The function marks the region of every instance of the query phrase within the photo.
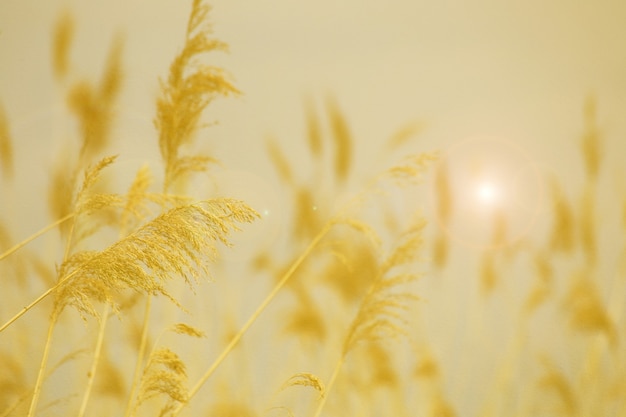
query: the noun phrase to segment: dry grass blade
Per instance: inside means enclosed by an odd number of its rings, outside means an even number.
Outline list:
[[[77,349],[68,353],[58,360],[47,372],[45,378],[49,377],[57,371],[62,366],[75,360],[81,356],[89,353],[88,349]]]
[[[165,407],[165,410],[171,410],[174,404],[187,401],[188,396],[186,384],[187,384],[187,377],[185,364],[176,353],[166,348],[160,348],[152,353],[144,370],[142,378],[139,392],[135,406],[135,410],[143,404],[147,400],[156,396],[165,395],[168,399],[168,403]]]
[[[536,281],[525,303],[525,310],[529,313],[533,312],[537,307],[544,303],[553,291],[554,282],[554,273],[553,268],[546,254],[542,253],[536,253],[534,256],[534,263],[536,271]]]
[[[81,356],[87,353],[87,349],[76,349],[66,354],[57,361],[42,377],[45,381],[60,368],[64,365],[75,360]],[[4,417],[12,415],[15,415],[14,412],[20,405],[24,403],[33,392],[32,387],[26,388],[24,383],[20,388],[21,393],[15,402],[0,413],[0,417]],[[4,381],[0,378],[0,388],[3,388],[2,393],[0,395],[0,405],[2,405],[2,395],[11,389],[6,387]],[[19,382],[15,381],[17,375],[13,373],[11,376],[13,380],[13,384],[18,384]],[[6,369],[13,370],[5,366],[9,363],[4,360],[1,363]],[[49,408],[51,406],[47,405],[41,409]],[[18,379],[21,381],[22,377]]]
[[[122,370],[113,358],[112,360],[109,353],[105,350],[100,360],[99,366],[99,373],[103,376],[97,380],[96,391],[109,397],[116,398],[123,398],[127,391],[126,386],[126,380]]]
[[[372,292],[366,298],[350,328],[349,332],[342,349],[344,355],[347,355],[360,342],[386,340],[402,335],[406,334],[404,321],[400,312],[407,309],[406,301],[418,299],[407,294],[393,295],[383,294],[383,290],[375,286]]]
[[[24,364],[19,355],[12,354],[3,349],[0,353],[0,366],[3,371],[0,377],[0,410],[4,411],[17,398],[24,392],[28,390],[28,386]]]
[[[327,334],[327,328],[320,310],[314,303],[307,291],[299,286],[295,288],[298,299],[295,311],[291,311],[287,316],[288,320],[284,328],[286,333],[300,336],[303,341],[322,343],[326,340]]]
[[[313,190],[307,187],[299,187],[295,193],[295,212],[293,229],[293,233],[295,237],[304,241],[311,239],[322,227],[325,220],[321,211],[317,209],[315,196]]]
[[[152,295],[161,294],[171,298],[163,284],[177,276],[182,278],[190,285],[202,275],[209,276],[207,263],[216,257],[216,241],[228,245],[227,235],[238,228],[237,223],[251,222],[258,216],[256,212],[240,201],[226,198],[206,201],[195,204],[175,208],[155,219],[103,251],[96,253],[79,252],[68,259],[61,267],[60,282],[57,292],[57,311],[71,304],[83,314],[96,315],[92,301],[112,303],[113,293],[125,289],[131,289]]]
[[[52,48],[53,66],[54,73],[57,79],[61,80],[65,78],[68,72],[69,62],[68,64],[69,56],[68,58],[69,52],[74,35],[74,22],[70,14],[65,13],[58,20],[53,33],[53,44]]]
[[[42,235],[58,226],[61,223],[68,220],[71,216],[52,223],[18,243],[11,245],[11,239],[8,231],[2,223],[0,223],[0,248],[3,252],[0,253],[0,261],[6,258]],[[38,266],[36,259],[34,256],[32,260],[34,269]]]
[[[371,364],[369,379],[372,386],[379,387],[384,386],[393,387],[398,385],[399,381],[399,376],[395,369],[390,352],[378,343],[369,344],[367,351],[366,361]]]
[[[113,45],[107,59],[106,68],[99,86],[95,87],[85,81],[77,83],[70,91],[68,97],[69,108],[77,115],[80,124],[82,145],[80,153],[81,157],[88,160],[106,147],[109,139],[113,117],[114,105],[121,89],[123,76],[121,66],[122,42],[118,40]]]
[[[284,412],[288,417],[295,417],[295,415],[288,407],[282,406],[278,406],[276,407],[272,407],[266,410],[266,413],[268,413],[274,410],[280,410]],[[238,416],[236,417],[240,417],[242,416]]]
[[[192,326],[188,325],[184,323],[177,323],[169,329],[176,334],[182,334],[198,338],[203,338],[207,335],[202,331]]]
[[[449,170],[444,160],[438,164],[435,173],[436,208],[438,217],[444,226],[448,224],[453,211],[454,205],[450,183]]]
[[[121,89],[123,78],[122,65],[121,60],[123,49],[123,40],[119,37],[114,40],[105,65],[105,70],[104,72],[98,88],[98,93],[104,107],[108,112],[112,109],[112,105],[119,93]]]
[[[537,384],[540,389],[552,395],[561,406],[557,408],[561,411],[559,414],[569,416],[574,416],[578,415],[578,406],[575,392],[571,384],[565,375],[561,372],[557,366],[548,359],[544,358],[543,363],[545,370],[544,375],[538,380]]]
[[[109,156],[101,159],[95,164],[84,171],[83,181],[76,190],[76,172],[70,163],[59,160],[53,173],[51,185],[49,189],[49,207],[52,213],[53,217],[61,219],[72,218],[72,222],[65,223],[61,221],[61,232],[65,233],[80,225],[80,216],[99,212],[104,215],[104,210],[116,208],[122,205],[122,198],[113,194],[101,194],[93,192],[94,186],[100,178],[102,171],[109,166],[116,160],[117,156]],[[87,218],[87,229],[79,230],[77,235],[68,240],[68,248],[98,230],[98,226],[92,218]]]
[[[573,250],[574,246],[574,216],[570,204],[557,182],[553,180],[552,185],[553,211],[554,217],[550,242],[550,249],[556,252],[569,252]]]
[[[416,261],[418,259],[420,251],[423,245],[423,231],[426,225],[426,221],[421,218],[417,218],[405,232],[399,237],[399,242],[393,250],[382,263],[382,271],[384,275],[394,268],[406,265]]]
[[[431,398],[430,411],[430,416],[437,417],[457,417],[457,414],[452,406],[444,397],[440,392],[436,395]]]
[[[206,23],[208,14],[210,11],[210,5],[202,4],[202,0],[194,0],[187,27],[187,35],[189,36],[193,33],[197,31],[202,31],[202,25]]]
[[[449,174],[449,170],[445,161],[441,161],[437,166],[435,173],[435,188],[436,208],[437,218],[440,223],[438,233],[435,238],[433,248],[433,263],[438,269],[442,269],[446,264],[448,260],[449,246],[447,232],[454,208],[454,201],[451,188]]]
[[[346,121],[341,111],[333,100],[328,100],[327,104],[328,114],[330,121],[335,147],[335,157],[334,166],[335,174],[338,180],[342,181],[346,180],[350,168],[352,156],[352,137]]]
[[[433,381],[439,377],[441,372],[440,367],[437,360],[431,351],[431,350],[425,347],[422,347],[419,353],[420,359],[417,364],[414,371],[414,375],[419,378],[422,378]]]
[[[300,386],[311,387],[315,389],[319,394],[319,398],[325,397],[325,388],[324,384],[316,375],[309,373],[297,373],[290,377],[282,386],[281,391],[289,387],[296,386]]]
[[[307,137],[310,151],[314,158],[320,158],[322,154],[323,146],[321,131],[320,126],[319,119],[312,104],[309,99],[305,104],[306,113],[307,129]]]
[[[152,178],[149,166],[145,165],[139,169],[131,185],[128,190],[126,197],[126,203],[120,218],[120,226],[121,230],[126,232],[135,228],[136,222],[147,217],[148,213],[145,206],[145,201],[148,194],[148,188],[152,182]]]
[[[2,105],[0,105],[0,163],[4,178],[10,178],[13,174],[13,149],[8,120],[4,109]]]
[[[387,147],[392,150],[399,148],[407,143],[411,138],[420,133],[425,129],[424,123],[414,122],[403,127],[394,133],[390,138],[387,143]]]
[[[342,224],[350,227],[356,231],[362,233],[368,240],[374,249],[379,249],[382,245],[380,237],[372,227],[366,223],[355,218],[349,217],[340,217],[333,220],[333,224]]]
[[[493,250],[487,250],[482,254],[480,262],[480,277],[481,289],[484,295],[488,295],[492,293],[498,283],[499,279],[499,275],[496,269],[495,260],[495,255]]]
[[[333,386],[348,355],[360,342],[371,342],[386,341],[397,336],[406,335],[406,320],[403,313],[409,308],[409,303],[418,298],[403,287],[417,279],[418,275],[414,272],[404,272],[404,268],[415,262],[418,258],[417,253],[422,244],[422,230],[424,226],[424,219],[418,218],[400,237],[400,241],[387,257],[381,261],[378,277],[365,296],[354,319],[351,323],[343,343],[340,357],[326,386],[326,395],[321,398],[313,417],[319,417],[325,404],[329,392]]]
[[[92,189],[100,177],[101,171],[113,163],[116,157],[112,156],[102,159],[92,167],[85,171],[84,178],[80,188],[74,197],[73,192],[69,203],[64,203],[64,211],[75,207],[77,211],[64,216],[56,222],[40,231],[1,255],[3,257],[14,252],[24,245],[56,225],[62,225],[68,220],[72,219],[71,230],[76,226],[78,217],[95,212],[104,208],[109,208],[121,203],[121,198],[115,195],[99,194],[92,193]],[[55,291],[63,290],[67,278],[66,274],[68,267],[72,269],[91,259],[92,253],[84,252],[76,254],[70,256],[70,249],[77,242],[95,232],[100,225],[96,223],[92,219],[87,228],[80,230],[75,239],[68,239],[63,263],[60,269],[58,282],[17,313],[0,328],[0,332],[4,330],[29,310]],[[82,313],[94,314],[93,306],[89,300],[93,298],[100,301],[110,301],[110,294],[106,290],[106,280],[77,283],[76,287],[70,290],[76,298],[71,297],[67,298],[79,306]],[[64,302],[57,297],[55,303],[55,312],[59,313],[65,306]],[[77,270],[72,272],[73,276]]]
[[[417,279],[417,273],[393,272],[416,261],[423,242],[422,233],[425,224],[423,219],[419,219],[400,237],[400,242],[382,262],[379,276],[366,295],[350,327],[342,349],[344,358],[360,341],[377,341],[405,334],[404,323],[402,312],[408,308],[408,303],[418,298],[412,294],[401,290],[401,287]]]
[[[331,247],[330,251],[334,258],[324,269],[322,281],[330,286],[346,302],[358,304],[378,277],[380,266],[377,258],[381,248],[362,240],[362,235],[357,238],[352,234],[343,234],[329,243]]]
[[[287,184],[293,184],[293,175],[290,164],[280,148],[273,139],[266,139],[266,147],[270,158],[274,166],[278,172],[279,177]]]
[[[499,209],[494,213],[492,222],[493,224],[493,229],[491,239],[491,248],[495,249],[500,248],[506,246],[509,241],[508,236],[509,225],[506,217],[506,213],[503,209]]]
[[[280,291],[317,246],[320,242],[329,232],[332,226],[328,222],[309,244],[309,245],[292,264],[272,290],[265,298],[220,354],[190,391],[190,399],[194,396],[212,375],[219,366],[228,355],[243,336]],[[174,411],[173,415],[175,416],[179,414],[185,405],[181,403]]]
[[[213,416],[226,417],[259,417],[259,415],[255,412],[248,406],[239,402],[230,400],[232,401],[220,401],[214,404],[210,407],[210,411],[209,415]]]
[[[217,159],[209,156],[197,155],[192,155],[190,156],[179,156],[172,169],[172,177],[175,179],[179,179],[190,173],[206,171],[208,166],[211,164],[218,164],[219,162]]]
[[[446,234],[439,231],[434,239],[432,251],[432,262],[435,267],[440,270],[444,268],[448,262],[449,252],[449,243]]]
[[[586,171],[589,179],[595,181],[598,175],[600,166],[602,150],[601,136],[597,126],[596,117],[596,105],[594,97],[588,97],[584,107],[585,125],[585,131],[582,138],[581,145]]]
[[[211,29],[206,19],[210,8],[199,0],[195,0],[192,9],[188,23],[186,41],[182,50],[171,64],[167,81],[161,81],[161,94],[157,101],[157,113],[154,122],[159,132],[159,145],[161,154],[166,166],[165,185],[166,190],[184,175],[190,172],[206,169],[206,164],[213,160],[193,157],[186,159],[180,156],[180,146],[191,143],[195,133],[199,126],[199,120],[204,110],[216,97],[239,93],[229,80],[222,69],[201,63],[199,58],[211,52],[228,49],[226,44],[210,37]]]
[[[579,229],[581,245],[589,263],[592,264],[595,262],[597,255],[596,228],[594,190],[592,186],[588,185],[585,189],[582,196],[580,204],[580,212]]]
[[[427,164],[438,159],[437,153],[422,153],[408,156],[403,163],[394,166],[382,173],[377,179],[378,181],[383,180],[391,180],[396,186],[405,187],[411,185],[419,184],[422,179],[423,175],[426,170]]]
[[[608,340],[613,344],[617,342],[617,336],[615,332],[614,324],[610,318],[596,284],[590,278],[579,272],[572,278],[572,282],[564,301],[564,305],[569,315],[571,328],[583,332],[597,332],[604,333]]]
[[[70,225],[72,232],[67,244],[67,251],[64,259],[70,256],[70,252],[81,242],[87,238],[95,234],[105,225],[113,225],[117,226],[119,223],[115,210],[124,206],[123,198],[116,194],[111,194],[94,192],[103,170],[108,167],[117,159],[116,155],[103,158],[94,165],[85,171],[82,183],[76,194],[72,204],[76,214],[73,221]]]
[[[70,162],[60,159],[56,161],[51,177],[50,184],[48,190],[48,207],[52,218],[58,219],[65,218],[73,213],[74,207],[73,207],[76,177],[76,173]],[[62,233],[66,233],[69,226],[62,223],[60,229]]]

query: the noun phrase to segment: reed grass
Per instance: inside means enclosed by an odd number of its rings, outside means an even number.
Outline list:
[[[613,144],[603,128],[596,99],[590,96],[583,104],[580,140],[582,183],[566,184],[566,175],[543,176],[550,185],[544,226],[518,242],[511,241],[511,218],[505,209],[494,210],[483,225],[492,234],[483,248],[466,247],[453,235],[466,204],[456,186],[459,173],[442,152],[414,152],[413,138],[424,126],[412,122],[395,133],[382,149],[396,153],[413,148],[404,159],[389,161],[387,169],[358,177],[360,144],[337,98],[304,100],[303,150],[300,160],[279,138],[266,139],[267,158],[282,189],[286,230],[279,240],[257,247],[253,255],[233,263],[223,257],[224,251],[237,251],[234,234],[246,236],[248,224],[267,222],[267,215],[246,202],[193,187],[198,176],[212,177],[217,157],[201,153],[207,114],[216,100],[241,94],[225,70],[210,63],[214,54],[229,48],[212,33],[209,5],[200,0],[192,0],[181,47],[156,85],[153,143],[141,137],[141,146],[154,147],[161,159],[155,166],[139,160],[129,181],[115,178],[119,164],[115,142],[118,102],[129,69],[124,68],[124,39],[113,38],[100,79],[77,78],[70,56],[81,22],[66,11],[52,29],[52,70],[76,128],[73,136],[50,161],[49,196],[29,195],[48,208],[51,222],[23,239],[15,239],[12,221],[0,220],[0,273],[3,289],[0,310],[0,416],[91,415],[328,416],[609,416],[626,416],[626,357],[624,353],[626,269],[624,265],[626,212],[623,195],[617,206],[607,195],[607,153]],[[0,171],[4,188],[27,170],[28,161],[12,150],[20,135],[11,131],[10,102],[0,108]],[[415,201],[427,187],[432,187],[432,209],[419,210]]]

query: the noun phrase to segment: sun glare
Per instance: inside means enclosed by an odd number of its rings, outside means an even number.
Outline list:
[[[494,205],[498,201],[500,194],[497,186],[491,182],[487,181],[479,182],[476,188],[475,193],[477,199],[481,204],[490,206]]]
[[[438,217],[438,221],[447,236],[466,246],[481,248],[493,246],[496,227],[506,228],[509,242],[515,242],[530,231],[542,204],[542,185],[536,166],[523,149],[512,143],[503,139],[476,138],[465,140],[451,146],[445,153],[437,172],[433,179],[433,206]]]

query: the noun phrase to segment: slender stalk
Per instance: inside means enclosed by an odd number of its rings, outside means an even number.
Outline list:
[[[57,289],[65,281],[74,275],[79,271],[75,271],[59,281],[52,287],[47,290],[37,298],[21,310],[0,327],[0,333],[3,331],[13,323]],[[73,215],[69,215],[50,225],[21,243],[13,247],[12,250],[6,252],[3,255],[9,254],[17,250],[27,243],[51,228],[57,225],[73,216]]]
[[[45,370],[49,354],[52,338],[53,331],[58,317],[56,313],[53,313],[51,317],[44,349],[35,386],[33,391],[33,395],[28,413],[28,417],[33,417],[35,413],[37,406],[45,374]]]
[[[61,224],[70,219],[76,214],[71,213],[67,215],[46,226],[27,238],[12,247],[0,255],[0,260],[4,259],[21,248],[37,238],[42,235]]]
[[[28,417],[33,417],[36,411],[37,405],[41,391],[41,387],[45,378],[45,368],[46,368],[54,329],[58,319],[59,311],[53,310],[50,319],[50,323],[38,375],[28,415]],[[73,219],[70,230],[68,234],[63,261],[64,263],[68,258],[76,220],[74,216],[72,216]],[[58,281],[57,284],[37,299],[41,299],[58,287],[60,283],[65,281],[76,272],[70,274],[65,278]],[[25,313],[26,310],[22,310],[22,314]]]
[[[333,387],[338,376],[341,368],[345,360],[345,354],[343,353],[336,365],[331,376],[330,380],[326,386],[325,395],[321,398],[316,410],[314,417],[319,417],[326,402],[329,393],[332,388]]]
[[[92,362],[90,370],[88,374],[87,386],[86,387],[78,417],[83,417],[86,411],[87,404],[91,393],[93,384],[101,356],[102,348],[104,340],[105,329],[109,318],[110,306],[109,304],[105,304],[102,314],[95,348]],[[120,233],[120,239],[127,235],[126,227],[122,226]]]
[[[223,361],[231,352],[243,336],[291,277],[331,228],[333,223],[329,222],[325,226],[311,242],[271,291],[233,338],[204,374],[190,391],[186,402],[179,404],[172,414],[173,417],[177,416],[181,411],[196,394],[211,376]]]
[[[145,354],[148,336],[149,320],[151,309],[152,296],[148,295],[145,308],[142,334],[134,373],[133,380],[124,416],[129,417],[134,411],[134,402],[135,394],[140,383],[142,373],[143,361]]]
[[[0,333],[4,330],[28,311],[44,299],[57,288],[60,284],[60,282],[47,290],[36,299],[28,305],[26,306],[0,327]]]
[[[76,226],[76,220],[75,220],[71,222],[70,229],[68,232],[68,237],[66,242],[64,254],[63,258],[63,262],[65,262],[69,257],[72,247],[73,234]]]
[[[88,374],[87,384],[81,405],[78,415],[78,417],[83,417],[85,413],[87,405],[91,392],[97,369],[101,355],[107,321],[110,308],[109,304],[105,304],[100,323],[94,354],[90,370]]]
[[[29,391],[24,394],[16,401],[10,406],[0,414],[0,417],[7,417],[11,415],[17,408],[17,407],[23,403],[28,395],[30,395],[30,391]]]
[[[36,299],[26,306],[5,323],[0,327],[0,332],[4,331],[8,327],[14,322],[31,309],[52,293],[62,284],[66,281],[71,278],[79,272],[79,268],[65,277],[47,290],[43,293]]]

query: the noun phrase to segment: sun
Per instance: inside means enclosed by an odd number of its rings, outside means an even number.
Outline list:
[[[501,196],[501,193],[498,186],[494,182],[487,180],[480,180],[476,185],[474,193],[477,201],[482,205],[491,207],[497,204]]]
[[[497,230],[506,229],[507,244],[519,241],[524,236],[531,232],[544,204],[543,181],[535,162],[525,150],[513,142],[500,138],[489,138],[479,137],[461,141],[449,147],[443,154],[431,184],[433,214],[446,237],[467,247],[480,248],[492,247]]]

